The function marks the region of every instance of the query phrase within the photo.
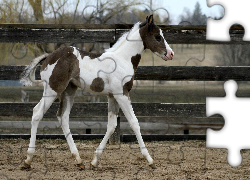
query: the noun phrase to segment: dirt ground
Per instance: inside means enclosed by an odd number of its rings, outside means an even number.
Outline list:
[[[37,140],[36,144],[37,148],[34,157],[31,170],[21,170],[22,164],[25,157],[29,141],[20,139],[0,139],[0,179],[18,179],[22,180],[27,179],[95,179],[133,179],[206,179],[250,179],[250,162],[249,158],[250,150],[241,150],[243,158],[242,164],[238,167],[231,167],[227,161],[227,149],[217,149],[205,148],[205,141],[183,141],[175,142],[171,141],[157,142],[149,142],[145,144],[154,159],[157,169],[152,169],[148,166],[147,162],[143,157],[140,152],[138,144],[134,143],[133,144],[107,145],[99,161],[98,169],[94,170],[90,170],[90,164],[95,150],[101,140],[89,141],[75,141],[85,165],[85,170],[81,170],[76,166],[76,162],[71,155],[65,140]]]

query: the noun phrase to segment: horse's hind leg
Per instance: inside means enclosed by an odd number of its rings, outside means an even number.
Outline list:
[[[33,155],[35,151],[35,145],[37,129],[40,121],[43,117],[46,112],[50,107],[54,101],[57,97],[57,93],[48,87],[46,86],[45,86],[43,96],[39,103],[33,108],[33,113],[31,125],[31,135],[29,147],[27,151],[27,158],[25,161],[23,169],[24,168],[30,168],[30,163],[31,165]]]
[[[81,168],[84,169],[84,165],[82,164],[82,160],[80,157],[77,149],[69,129],[69,117],[70,111],[72,107],[76,90],[77,90],[77,86],[74,85],[70,82],[64,92],[62,93],[60,105],[59,109],[57,113],[57,117],[61,126],[68,144],[73,157],[75,157],[77,161],[77,165]]]

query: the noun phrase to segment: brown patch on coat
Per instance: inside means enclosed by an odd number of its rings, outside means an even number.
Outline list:
[[[49,83],[50,87],[60,95],[66,88],[68,85],[71,79],[73,79],[79,81],[80,79],[79,77],[80,73],[79,62],[76,57],[73,53],[74,49],[73,47],[61,47],[49,55],[43,63],[42,66],[41,71],[45,70],[46,72],[46,66],[54,64],[57,60],[57,64],[55,66],[49,79]]]
[[[139,63],[141,59],[141,55],[139,54],[136,55],[131,58],[131,61],[133,65],[134,72],[137,70]]]
[[[65,48],[67,47],[63,47],[59,48],[50,54],[49,55],[43,62],[41,68],[40,72],[41,71],[45,70],[45,69],[48,65],[52,65],[53,64],[62,56],[62,52],[66,51],[65,50],[69,51]]]
[[[46,71],[46,67],[55,63],[58,61],[55,67],[49,80],[49,84],[52,89],[58,93],[61,94],[65,89],[71,80],[75,85],[80,86],[80,74],[79,61],[75,55],[73,53],[75,48],[71,47],[61,47],[56,50],[47,57],[44,61],[41,68],[41,71]],[[84,58],[84,56],[88,56],[92,59],[102,56],[101,55],[100,53],[93,53],[87,52],[77,49],[79,52],[81,56],[81,58]],[[97,88],[98,91],[102,87],[99,87],[99,89]]]
[[[124,95],[128,96],[131,89],[132,89],[134,79],[134,75],[131,79],[131,80],[124,84],[123,89],[123,95]],[[131,62],[133,66],[134,72],[135,73],[138,67],[141,57],[141,56],[142,55],[138,54],[136,55],[131,58]]]
[[[67,101],[66,96],[70,96],[71,97],[70,100],[70,105],[73,105],[73,99],[75,95],[76,89],[77,91],[77,86],[76,86],[72,83],[70,82],[64,91],[61,96],[58,97],[61,98],[60,104],[57,114],[57,116],[62,117],[65,112],[67,108],[67,103],[68,105]]]
[[[131,80],[124,84],[123,89],[123,95],[128,96],[129,96],[129,93],[132,88],[133,85],[134,75],[131,79]]]
[[[90,89],[95,92],[102,92],[104,89],[104,82],[102,78],[98,77],[96,78],[92,81],[92,82],[90,86]]]
[[[140,29],[139,31],[142,41],[143,41],[144,49],[150,49],[153,53],[157,52],[160,54],[164,52],[166,52],[166,48],[163,37],[160,34],[160,29],[156,24],[155,26],[152,14],[150,17],[146,19],[146,22],[145,22],[140,25]],[[159,39],[160,41],[156,40]]]
[[[115,98],[109,98],[108,105],[108,112],[112,112],[113,114],[118,115],[119,113],[119,108],[120,108],[118,103]]]
[[[52,53],[44,60],[42,65],[41,70],[42,71],[48,66],[46,65],[51,65],[55,63],[62,55],[62,53],[70,53],[72,54],[74,50],[74,48],[72,47],[63,47],[59,48]],[[80,54],[82,59],[86,56],[90,57],[92,59],[100,57],[103,54],[101,53],[92,53],[84,51],[77,49],[78,50]]]
[[[114,97],[113,93],[108,92],[110,93],[108,93],[109,98],[114,98]]]

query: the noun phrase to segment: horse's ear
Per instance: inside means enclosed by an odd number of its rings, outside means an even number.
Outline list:
[[[154,23],[153,14],[148,17],[150,18],[147,18],[148,24],[153,24]]]
[[[153,15],[150,15],[147,21],[148,21],[148,31],[151,32],[152,31],[154,22]]]

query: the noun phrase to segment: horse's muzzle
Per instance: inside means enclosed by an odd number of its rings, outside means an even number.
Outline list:
[[[166,50],[168,51],[163,55],[165,56],[165,60],[172,60],[174,56],[174,52],[170,50]]]

